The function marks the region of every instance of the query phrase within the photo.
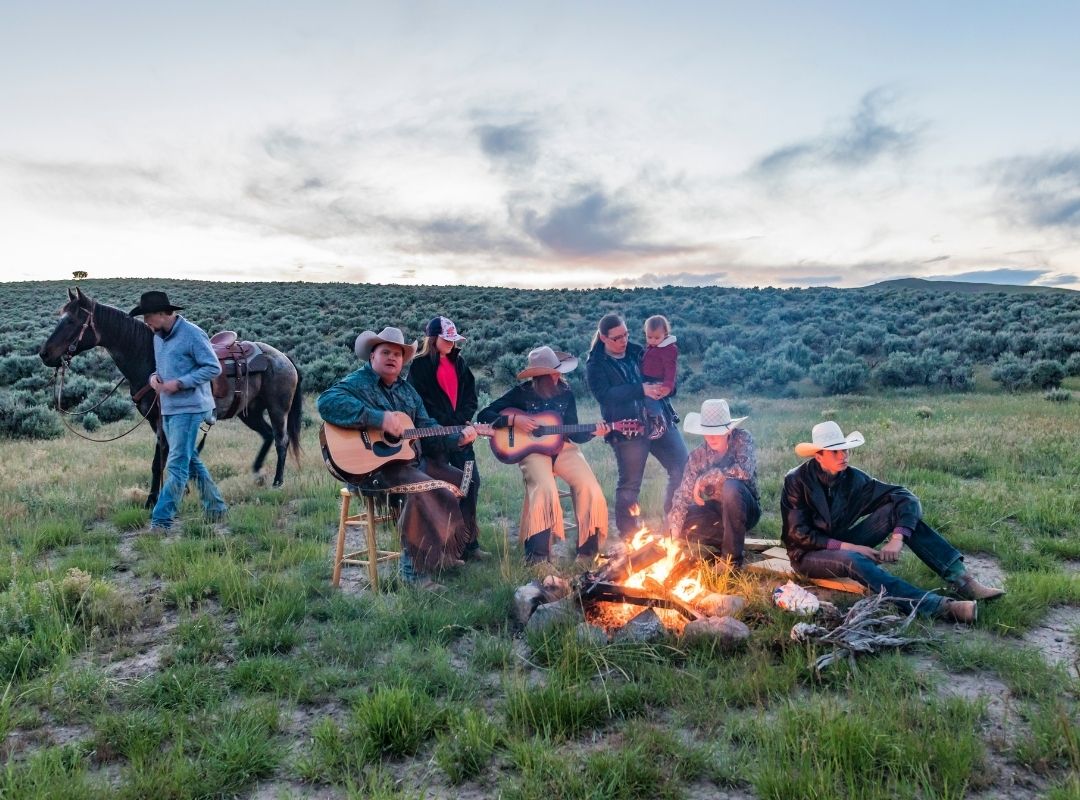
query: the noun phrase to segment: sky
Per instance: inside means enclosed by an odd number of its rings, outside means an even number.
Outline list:
[[[31,2],[0,0],[0,281],[68,279],[76,269],[95,277],[285,280],[559,287],[690,285],[759,286],[860,286],[893,278],[916,277],[1080,288],[1080,4],[979,2],[382,2]]]

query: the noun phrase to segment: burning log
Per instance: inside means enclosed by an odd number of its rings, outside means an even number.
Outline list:
[[[684,602],[669,594],[663,596],[650,589],[644,589],[605,582],[588,582],[582,586],[579,596],[586,602],[628,603],[648,607],[668,608],[679,612],[691,620],[698,619],[701,615]]]
[[[701,619],[703,615],[698,612],[688,604],[673,594],[667,586],[650,577],[646,577],[644,581],[644,585],[646,589],[655,593],[670,603],[672,608],[678,611],[692,621],[694,620]]]
[[[631,575],[654,564],[667,556],[667,551],[659,541],[654,540],[635,550],[629,550],[612,559],[594,574],[594,580],[601,582],[616,583],[627,580]]]

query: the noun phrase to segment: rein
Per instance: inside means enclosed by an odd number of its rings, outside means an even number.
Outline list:
[[[99,443],[105,443],[115,441],[131,433],[147,420],[158,401],[156,394],[144,415],[140,412],[141,416],[134,426],[116,436],[104,439],[100,439],[87,436],[77,430],[67,421],[66,416],[81,416],[100,406],[108,397],[112,395],[122,382],[127,379],[123,378],[116,384],[106,397],[91,409],[85,412],[67,412],[62,407],[62,388],[69,358],[65,357],[61,366],[57,368],[56,408],[62,415],[61,420],[67,429],[83,440]],[[149,387],[148,385],[131,398],[136,405]]]
[[[61,364],[56,370],[54,377],[57,386],[55,396],[56,408],[61,414],[61,420],[67,429],[82,439],[97,443],[106,443],[120,439],[132,432],[147,420],[158,401],[157,396],[134,426],[123,433],[107,439],[99,439],[87,436],[72,427],[65,417],[80,417],[92,412],[108,400],[127,379],[123,376],[99,402],[87,410],[79,412],[70,412],[62,408],[62,393],[65,375],[71,360],[88,329],[94,333],[95,341],[91,348],[100,345],[101,337],[96,327],[95,316],[97,301],[93,300],[90,310],[82,309],[88,315],[78,333],[68,345],[66,353],[61,359]],[[138,403],[151,388],[148,384],[134,394],[131,399],[138,410]]]

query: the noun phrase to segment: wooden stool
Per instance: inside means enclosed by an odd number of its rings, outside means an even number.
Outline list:
[[[563,525],[564,531],[577,530],[576,512],[571,501],[570,506],[570,512],[567,513],[564,506],[564,523]],[[573,496],[569,489],[563,489],[559,488],[558,493],[561,502],[563,498],[569,498]]]
[[[386,497],[385,492],[365,491],[356,488],[342,487],[340,491],[341,505],[332,579],[332,586],[339,587],[342,565],[347,564],[367,567],[370,585],[373,590],[378,590],[378,566],[383,563],[393,562],[401,558],[400,550],[379,549],[377,536],[379,523],[394,520],[394,515],[389,512],[382,515],[376,514],[376,497]],[[345,553],[346,531],[349,526],[363,526],[366,538],[366,550]],[[349,515],[351,499],[355,495],[365,500],[365,509],[357,514]]]

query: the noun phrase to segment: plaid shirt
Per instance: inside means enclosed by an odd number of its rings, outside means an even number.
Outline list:
[[[745,483],[755,498],[759,497],[756,481],[756,455],[752,437],[749,431],[737,427],[730,433],[728,450],[721,456],[710,448],[707,441],[691,452],[685,468],[682,481],[673,498],[666,522],[666,529],[670,535],[678,536],[681,532],[689,508],[695,504],[695,490],[703,496],[717,497],[724,481],[728,478],[738,479]]]

